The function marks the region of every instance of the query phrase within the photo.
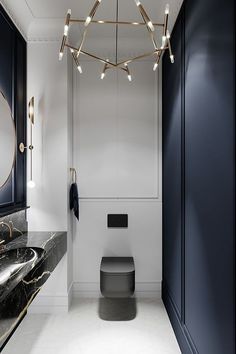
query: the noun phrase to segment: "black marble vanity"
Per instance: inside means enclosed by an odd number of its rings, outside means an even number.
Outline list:
[[[27,309],[64,255],[67,249],[67,236],[66,232],[26,232],[2,246],[0,250],[0,348],[2,348],[26,313]]]

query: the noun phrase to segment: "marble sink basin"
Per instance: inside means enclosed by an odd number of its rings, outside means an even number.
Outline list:
[[[11,291],[29,272],[40,260],[43,257],[44,251],[43,249],[35,247],[23,247],[25,248],[12,249],[5,252],[0,255],[0,302],[3,296],[5,297],[7,293]]]

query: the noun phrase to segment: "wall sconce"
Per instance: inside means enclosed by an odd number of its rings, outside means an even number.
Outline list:
[[[31,187],[31,189],[35,187],[35,183],[33,179],[33,148],[34,150],[33,141],[33,134],[34,116],[34,97],[32,97],[29,102],[28,109],[28,115],[30,122],[30,144],[28,147],[24,145],[24,143],[20,143],[19,148],[20,152],[23,153],[28,148],[29,148],[30,152],[30,179],[27,184],[30,189]]]

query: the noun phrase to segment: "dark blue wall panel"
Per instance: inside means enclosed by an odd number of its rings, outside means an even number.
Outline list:
[[[234,32],[233,1],[210,0],[204,1],[193,0],[186,1],[185,12],[185,79],[185,194],[186,198],[185,211],[185,251],[186,276],[185,299],[186,325],[199,353],[208,354],[234,353],[234,265],[234,191],[235,178],[234,169],[234,150],[235,146],[234,117]]]
[[[7,100],[11,109],[16,128],[17,140],[17,146],[22,142],[26,143],[26,52],[27,50],[25,41],[13,23],[0,4],[0,40],[2,48],[0,52],[0,91],[3,93]],[[0,214],[6,210],[10,211],[15,208],[24,207],[26,204],[26,154],[21,154],[17,148],[16,155],[16,159],[14,168],[10,177],[6,184],[0,189]]]
[[[0,42],[2,46],[0,53],[0,90],[4,95],[13,113],[14,118],[14,55],[15,39],[14,30],[9,21],[7,17],[3,15],[0,6]],[[1,188],[0,193],[0,206],[14,202],[14,170],[6,184]]]
[[[163,243],[163,247],[165,251],[163,254],[163,278],[166,289],[170,294],[175,306],[177,313],[181,317],[181,225],[181,167],[182,163],[181,150],[181,143],[182,139],[181,132],[182,128],[181,103],[182,99],[181,90],[182,78],[181,65],[182,59],[181,54],[181,17],[177,22],[172,40],[173,46],[173,50],[175,53],[175,66],[171,64],[168,56],[164,57],[163,74],[164,75],[163,86],[163,153],[165,157],[164,161],[163,176],[163,206],[164,210],[163,215],[164,234]]]
[[[177,61],[171,68],[166,54],[163,61],[163,108],[164,194],[164,209],[163,264],[164,268],[163,281],[163,298],[183,353],[218,354],[235,354],[235,36],[235,4],[233,0],[186,0],[173,33],[172,40]],[[181,226],[176,226],[176,210],[180,210]],[[176,88],[175,81],[182,72],[182,85]],[[179,179],[179,171],[176,164],[181,164],[181,183]],[[182,58],[180,61],[177,45],[181,46]],[[171,259],[172,254],[180,256],[180,260]],[[173,182],[173,171],[177,177],[178,183]],[[182,30],[177,24],[182,21]],[[175,251],[176,239],[179,240]],[[181,278],[178,272],[181,266]],[[181,297],[181,309],[178,308]],[[181,149],[181,156],[177,155]],[[181,252],[178,248],[181,243]]]

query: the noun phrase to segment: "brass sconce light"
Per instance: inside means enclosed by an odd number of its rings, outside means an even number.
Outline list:
[[[28,109],[28,115],[30,122],[30,144],[28,147],[23,144],[25,143],[21,143],[19,146],[19,149],[21,153],[25,153],[23,152],[28,148],[29,148],[30,154],[30,179],[27,184],[29,188],[33,188],[35,187],[35,183],[33,179],[33,148],[34,150],[33,141],[33,134],[34,116],[34,104],[35,102],[34,97],[32,97],[29,102]]]

